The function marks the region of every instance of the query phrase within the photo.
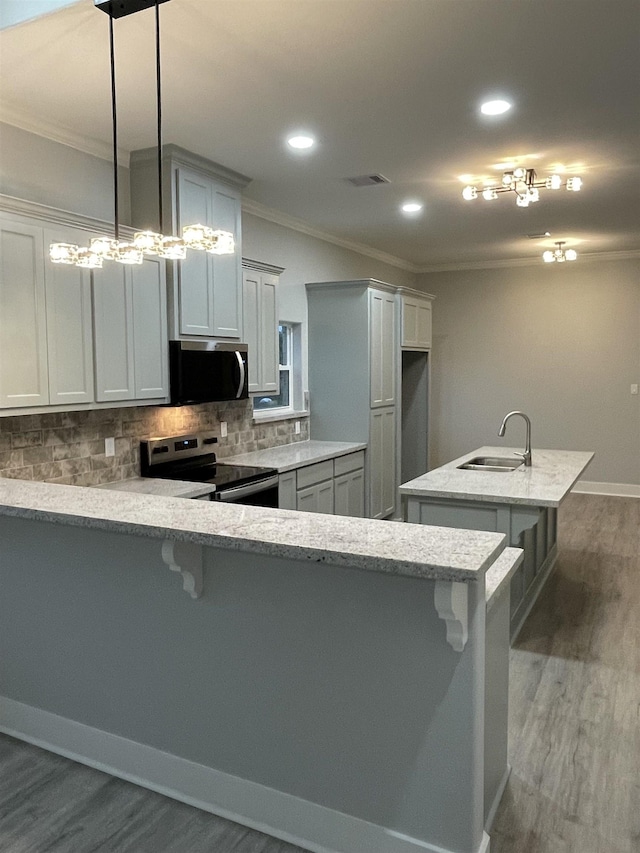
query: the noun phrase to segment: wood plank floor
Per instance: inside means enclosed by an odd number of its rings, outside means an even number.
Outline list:
[[[571,494],[560,509],[559,562],[512,648],[510,671],[510,758],[512,773],[491,832],[491,853],[640,853],[640,500]]]
[[[640,500],[571,494],[560,510],[559,563],[512,649],[510,704],[510,758],[513,770],[491,833],[491,853],[640,853]],[[0,734],[0,853],[302,853],[301,848],[279,841]],[[365,849],[360,853],[387,853]]]

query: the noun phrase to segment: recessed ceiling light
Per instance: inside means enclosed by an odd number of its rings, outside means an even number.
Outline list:
[[[481,112],[485,115],[493,116],[502,114],[511,109],[512,104],[504,99],[499,99],[484,102],[481,106]]]
[[[296,135],[288,138],[287,142],[290,147],[296,149],[308,149],[314,146],[316,140],[312,137],[307,135]]]
[[[416,213],[420,212],[423,208],[423,204],[418,202],[408,202],[403,204],[401,208],[403,212],[408,213]]]

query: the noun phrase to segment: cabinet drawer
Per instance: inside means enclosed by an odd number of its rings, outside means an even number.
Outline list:
[[[297,489],[299,490],[321,482],[333,478],[333,460],[328,460],[298,469],[297,474]]]
[[[360,469],[364,467],[364,451],[359,451],[344,456],[338,457],[334,460],[335,477]]]

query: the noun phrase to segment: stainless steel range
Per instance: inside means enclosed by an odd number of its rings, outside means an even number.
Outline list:
[[[215,490],[211,496],[212,500],[260,506],[278,507],[278,473],[276,469],[218,463],[213,447],[219,440],[211,431],[202,433],[172,436],[141,441],[141,476],[215,484]]]

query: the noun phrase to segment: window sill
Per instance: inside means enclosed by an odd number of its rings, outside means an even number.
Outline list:
[[[259,423],[307,418],[308,418],[310,414],[309,411],[294,411],[290,409],[284,409],[279,412],[275,410],[253,411],[253,423],[261,422]]]

